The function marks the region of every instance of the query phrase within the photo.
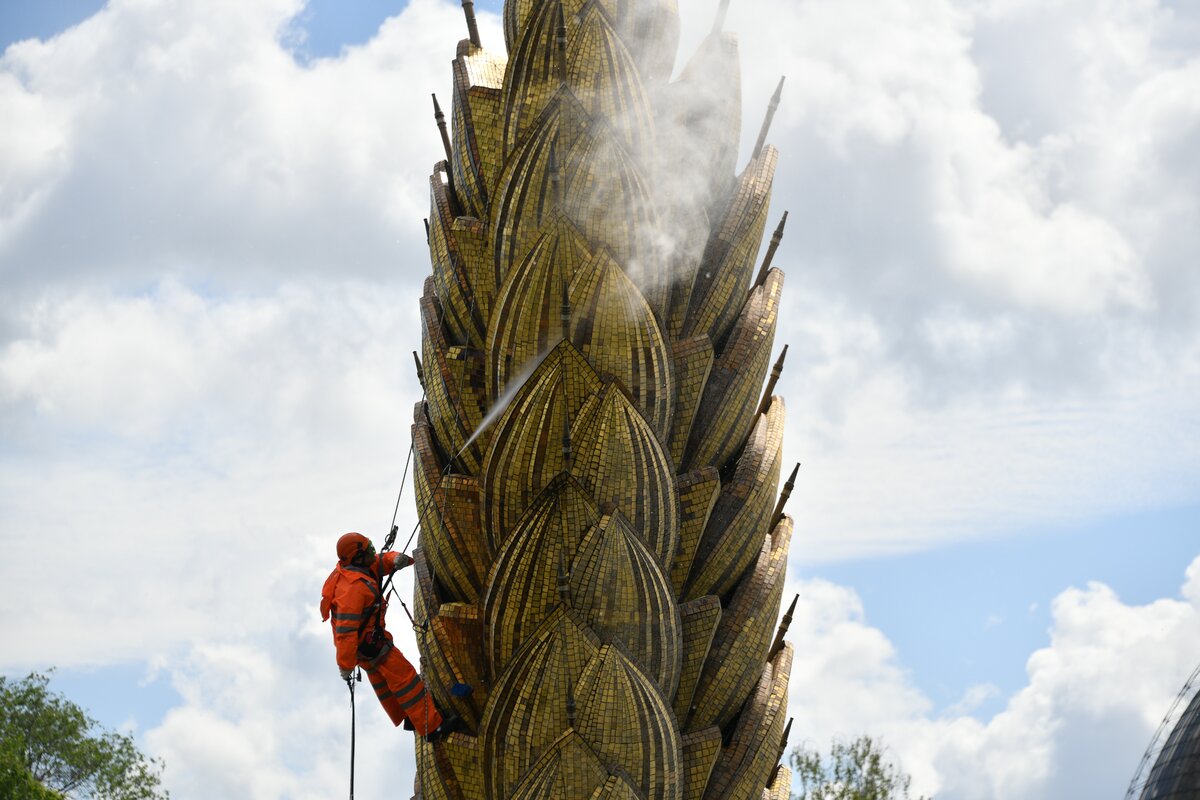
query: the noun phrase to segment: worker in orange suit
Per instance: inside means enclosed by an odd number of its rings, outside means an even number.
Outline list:
[[[362,534],[353,532],[342,535],[337,542],[338,563],[325,582],[322,592],[321,609],[322,619],[331,621],[338,665],[342,679],[351,681],[355,666],[362,666],[384,709],[397,727],[408,720],[416,733],[431,741],[440,740],[457,722],[457,717],[444,721],[416,670],[393,643],[391,634],[384,629],[383,618],[388,603],[381,593],[382,578],[413,563],[413,559],[404,553],[392,552],[377,555],[373,543]]]

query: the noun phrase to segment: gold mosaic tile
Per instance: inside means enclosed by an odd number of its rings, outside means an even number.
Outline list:
[[[571,430],[573,453],[571,468],[602,506],[619,510],[655,554],[660,569],[664,569],[676,547],[679,506],[671,464],[646,420],[639,414],[623,391],[612,383],[607,383],[595,403],[582,408]]]
[[[427,800],[467,800],[461,788],[452,764],[444,748],[435,748],[424,741],[422,737],[416,737],[416,759],[419,773],[417,789],[417,797]]]
[[[672,358],[666,341],[659,328],[652,308],[607,251],[600,250],[575,273],[570,283],[569,300],[573,312],[569,329],[570,340],[601,375],[613,377],[626,392],[661,442],[667,439],[675,389]]]
[[[481,489],[485,528],[493,549],[498,551],[511,529],[548,484],[567,467],[564,450],[563,431],[568,431],[587,398],[599,393],[603,384],[576,348],[564,341],[547,355],[520,388],[496,423],[490,444]]]
[[[774,781],[769,784],[762,792],[762,800],[791,800],[791,789],[792,773],[791,769],[786,766],[781,766],[775,776]]]
[[[593,257],[587,241],[579,230],[564,216],[558,215],[546,225],[541,237],[519,266],[508,275],[497,297],[496,312],[493,316],[488,334],[487,385],[493,396],[500,396],[513,378],[524,376],[545,352],[565,337],[570,338],[569,323],[565,331],[562,323],[563,295],[571,278]]]
[[[440,310],[435,296],[431,278],[426,284],[426,293],[421,302],[423,342],[422,360],[426,401],[429,406],[429,417],[438,441],[463,467],[468,474],[478,472],[481,452],[477,444],[465,446],[483,414],[475,400],[477,395],[465,391],[475,372],[482,378],[482,358],[461,349],[454,349],[454,355],[471,362],[467,369],[452,361],[451,349],[446,340],[440,320]]]
[[[722,740],[720,729],[714,725],[706,728],[688,733],[682,738],[682,749],[685,773],[683,797],[687,800],[700,800],[707,785],[713,768],[721,750]]]
[[[452,162],[455,185],[459,192],[465,215],[486,221],[490,202],[490,190],[502,163],[502,155],[499,151],[499,121],[502,117],[501,98],[505,60],[485,50],[467,45],[453,62],[454,92],[453,112],[451,117],[455,157]]]
[[[677,0],[590,0],[562,0],[563,17],[567,20],[574,20],[591,2],[602,9],[613,22],[622,41],[641,44],[634,49],[637,72],[652,82],[665,81],[672,68],[679,35]],[[515,51],[532,19],[545,4],[534,0],[512,0],[505,4],[504,15],[505,41],[510,52]]]
[[[447,603],[440,606],[437,615],[431,618],[429,630],[417,637],[432,637],[434,646],[426,649],[431,652],[437,649],[441,658],[431,655],[430,664],[438,664],[437,677],[430,686],[440,710],[452,710],[460,716],[472,731],[477,730],[490,689],[487,666],[483,649],[484,631],[480,609],[476,605],[461,603]],[[449,689],[456,684],[464,684],[472,687],[474,691],[465,697],[456,696]]]
[[[565,157],[571,144],[586,132],[591,124],[586,112],[570,90],[564,87],[557,90],[538,119],[535,128],[505,163],[491,207],[491,227],[496,277],[502,281],[515,266],[521,262],[540,236],[545,225],[562,210],[552,194],[562,192]],[[556,177],[552,180],[552,160]]]
[[[626,777],[612,774],[602,786],[598,787],[591,796],[590,800],[641,800],[644,796]]]
[[[444,739],[437,748],[444,753],[464,800],[486,800],[479,761],[478,738],[460,733],[454,733]]]
[[[443,312],[441,321],[446,328],[448,341],[457,344],[465,344],[471,341],[481,343],[485,332],[485,319],[486,307],[480,307],[475,294],[479,282],[470,271],[472,262],[460,251],[458,238],[453,229],[458,218],[453,209],[449,189],[442,170],[437,170],[430,180],[431,209],[429,219],[429,246],[437,297]]]
[[[504,83],[505,154],[511,153],[529,132],[562,81],[560,70],[565,70],[567,84],[590,117],[620,121],[619,131],[625,148],[634,153],[648,152],[654,127],[648,99],[640,81],[629,81],[626,76],[637,73],[631,56],[613,28],[610,16],[600,3],[587,4],[570,26],[563,60],[537,57],[541,53],[556,53],[559,5],[546,2],[531,18],[513,58],[509,61]]]
[[[423,406],[417,405],[417,423],[412,426],[414,449],[414,483],[416,502],[422,533],[419,541],[427,551],[433,569],[453,599],[475,602],[481,595],[486,582],[492,558],[482,530],[478,502],[478,480],[472,477],[444,474],[433,441],[433,433]]]

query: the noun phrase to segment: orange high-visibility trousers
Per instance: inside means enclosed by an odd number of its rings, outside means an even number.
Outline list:
[[[442,718],[416,670],[396,646],[388,646],[386,651],[381,657],[370,662],[360,662],[381,704],[395,726],[401,725],[406,718],[410,720],[417,734],[423,736],[441,725]]]

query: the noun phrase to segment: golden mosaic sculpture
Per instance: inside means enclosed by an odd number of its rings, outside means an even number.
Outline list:
[[[741,111],[736,39],[716,26],[675,82],[669,81],[678,39],[677,0],[507,0],[504,10],[505,55],[482,48],[470,0],[465,0],[469,37],[458,45],[450,125],[434,100],[446,155],[432,176],[428,235],[433,267],[422,298],[423,352],[418,364],[427,399],[415,409],[416,491],[421,530],[415,603],[423,668],[440,707],[458,711],[470,730],[431,745],[418,741],[418,796],[432,800],[646,798],[653,800],[780,799],[789,797],[790,773],[781,766],[791,649],[776,630],[792,523],[777,500],[785,406],[771,395],[782,357],[763,396],[784,275],[769,265],[782,233],[782,222],[755,278],[755,259],[763,236],[776,155],[762,134],[747,167],[735,175]],[[462,681],[476,689],[458,698],[444,688]]]

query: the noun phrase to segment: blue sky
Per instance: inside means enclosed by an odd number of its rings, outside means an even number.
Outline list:
[[[1200,114],[1185,98],[1200,96],[1200,13],[1175,3],[1054,1],[1036,14],[1020,3],[907,0],[882,9],[866,1],[734,4],[745,75],[743,150],[781,70],[790,78],[772,139],[782,152],[773,208],[793,212],[781,257],[791,309],[778,335],[793,348],[781,388],[789,407],[786,460],[805,462],[789,510],[797,519],[789,588],[804,597],[791,708],[806,739],[870,730],[889,739],[924,789],[948,797],[1049,797],[1085,767],[1068,754],[1098,730],[1106,756],[1096,787],[1127,779],[1155,722],[1200,657],[1200,580],[1187,572],[1200,553],[1200,283],[1195,277]],[[145,5],[64,2],[0,4],[0,111],[17,122],[1,141],[0,280],[11,301],[0,317],[0,542],[12,553],[34,536],[80,547],[72,589],[29,622],[6,620],[4,674],[58,665],[54,683],[112,728],[132,725],[147,748],[168,759],[173,796],[299,797],[308,750],[279,731],[264,786],[243,796],[213,775],[238,769],[221,744],[268,723],[246,697],[292,702],[293,685],[336,743],[343,709],[310,607],[334,531],[381,528],[391,510],[415,387],[406,360],[416,338],[415,293],[427,269],[420,233],[425,175],[440,149],[427,107],[429,91],[449,99],[448,63],[463,27],[456,3],[256,0],[243,15],[163,2]],[[1046,764],[1022,764],[1031,784],[1005,784],[1013,726],[1039,730]],[[273,588],[243,611],[226,582],[250,575]],[[682,53],[695,46],[712,14],[685,8]],[[487,45],[502,47],[493,2],[478,2]],[[988,779],[967,787],[953,764],[978,763]],[[123,596],[135,552],[141,601]],[[397,744],[379,727],[378,760],[396,757]],[[1088,675],[1091,695],[1071,687],[1071,669]],[[28,578],[7,568],[0,577],[19,589]],[[266,659],[282,647],[294,663]]]

